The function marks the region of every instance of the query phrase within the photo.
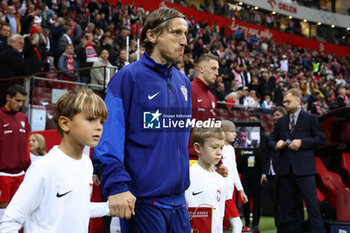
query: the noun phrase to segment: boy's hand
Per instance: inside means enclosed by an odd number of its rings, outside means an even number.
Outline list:
[[[262,176],[260,182],[261,186],[262,185],[265,183],[267,183],[267,177],[266,176]]]
[[[110,212],[112,217],[117,217],[129,219],[131,218],[131,215],[135,215],[135,211],[134,210],[135,206],[136,198],[131,192],[127,191],[125,192],[109,196],[109,204]]]
[[[100,185],[100,181],[97,175],[93,175],[93,185],[98,186]]]
[[[241,190],[239,191],[241,199],[243,203],[247,203],[248,202],[248,198],[245,193],[244,190]]]

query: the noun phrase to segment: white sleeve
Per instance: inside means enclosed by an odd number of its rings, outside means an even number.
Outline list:
[[[110,216],[110,211],[109,207],[108,202],[90,202],[90,218],[94,218],[106,216]]]
[[[236,158],[235,154],[234,153],[233,166],[234,164],[232,171],[234,184],[238,192],[239,191],[243,189],[239,176],[237,169]]]
[[[3,233],[18,233],[18,232],[22,225],[21,223],[15,220],[8,216],[9,215],[4,214],[4,215],[0,222],[0,232]]]
[[[9,204],[5,211],[4,215],[9,216],[7,224],[11,224],[12,221],[16,222],[22,225],[29,215],[33,213],[37,209],[40,204],[42,199],[42,195],[43,191],[42,190],[45,185],[43,181],[43,176],[40,167],[38,166],[38,162],[32,164],[26,173],[25,177],[22,183]]]

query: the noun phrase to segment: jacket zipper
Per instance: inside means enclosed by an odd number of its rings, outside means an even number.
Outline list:
[[[173,88],[170,83],[169,80],[169,69],[171,68],[168,68],[167,71],[167,78],[166,76],[167,85],[170,91],[171,101],[171,103],[174,103],[175,101],[174,92]]]

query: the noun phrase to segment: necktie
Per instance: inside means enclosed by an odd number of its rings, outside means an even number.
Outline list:
[[[295,115],[291,115],[291,122],[290,131],[293,132],[295,125]]]

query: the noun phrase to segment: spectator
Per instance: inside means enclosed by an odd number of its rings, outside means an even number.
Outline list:
[[[70,27],[71,31],[70,32],[70,37],[72,41],[74,46],[78,46],[81,41],[82,35],[82,29],[80,25],[71,18],[70,17],[66,19],[66,25]]]
[[[126,64],[126,51],[125,49],[121,49],[119,53],[119,55],[117,59],[114,64],[117,68],[119,70],[125,66]]]
[[[2,23],[4,24],[1,24],[0,31],[0,52],[4,50],[4,49],[8,47],[7,41],[11,34],[10,25],[6,23]]]
[[[233,79],[233,75],[230,69],[227,65],[227,60],[223,58],[221,60],[220,58],[219,75],[222,76],[226,83],[230,83]]]
[[[157,127],[160,111],[158,106],[163,106],[166,111],[173,109],[176,111],[181,109],[181,114],[190,114],[191,102],[191,85],[187,77],[173,66],[174,62],[180,62],[187,42],[186,38],[188,25],[183,14],[174,9],[162,7],[154,11],[149,15],[141,33],[141,38],[144,42],[146,51],[138,62],[134,62],[118,71],[107,87],[106,101],[108,110],[110,116],[105,123],[105,130],[100,142],[94,151],[95,165],[103,170],[101,181],[103,191],[105,196],[109,196],[109,205],[111,209],[111,215],[120,217],[122,232],[133,232],[136,228],[136,232],[190,232],[189,216],[185,204],[184,191],[189,187],[189,167],[187,153],[187,147],[189,132],[189,128],[178,130],[174,128],[168,133],[155,129],[148,132],[147,127]],[[143,122],[143,114],[135,114],[141,112],[146,103],[152,114],[144,113],[150,117],[148,124],[144,125],[138,123]],[[147,160],[140,160],[139,154],[148,154]],[[162,77],[167,72],[167,83]],[[167,153],[165,158],[158,155]],[[135,206],[135,195],[138,200]],[[131,222],[125,220],[132,218]],[[173,224],[168,224],[170,220]]]
[[[27,150],[28,140],[30,129],[27,116],[20,111],[26,98],[27,94],[24,87],[16,84],[17,85],[10,86],[6,91],[6,103],[0,110],[0,135],[1,139],[0,144],[0,170],[2,174],[0,177],[0,187],[1,191],[0,202],[0,220],[3,215],[5,210],[22,181],[24,177],[24,171],[28,168],[30,164],[29,151]]]
[[[247,72],[247,67],[242,65],[240,65],[240,71],[239,75],[241,79],[241,82],[243,87],[248,87],[250,85],[251,81],[251,76],[249,72],[248,70]]]
[[[131,31],[130,35],[135,39],[139,38],[141,32],[142,26],[140,23],[140,19],[136,19],[135,23],[134,24],[133,23],[131,27]]]
[[[34,133],[29,136],[30,155],[31,163],[33,163],[39,159],[44,155],[47,153],[46,150],[46,144],[44,136],[38,133]]]
[[[24,40],[22,36],[18,34],[14,34],[8,38],[8,48],[4,49],[0,54],[0,77],[5,78],[28,75],[31,73],[30,72],[25,63],[22,57],[22,53],[24,45]]]
[[[16,10],[14,6],[13,5],[9,5],[11,6],[8,6],[7,13],[5,19],[6,17],[6,22],[8,22],[10,26],[12,34],[13,33],[20,33],[21,31],[21,27],[20,20],[17,14],[16,15]]]
[[[31,33],[29,36],[25,37],[25,44],[23,50],[24,57],[24,61],[31,75],[32,74],[50,70],[49,69],[49,65],[47,63],[46,41],[43,41],[44,38],[42,37],[40,32],[36,27],[32,27]]]
[[[251,107],[256,108],[260,106],[259,103],[260,102],[257,96],[256,95],[256,91],[254,90],[250,90],[249,92],[249,96],[247,98],[247,107]]]
[[[38,7],[31,12],[32,13],[27,12],[25,16],[23,17],[21,27],[21,34],[29,34],[32,27],[34,26],[38,28],[39,30],[41,27],[42,20],[41,15],[41,11]]]
[[[67,25],[64,25],[63,29],[63,33],[59,39],[58,44],[58,54],[60,54],[61,55],[65,50],[67,44],[73,44],[72,38],[70,37],[71,33],[71,27]]]
[[[40,5],[41,13],[42,23],[43,27],[48,27],[50,26],[50,22],[49,22],[52,15],[56,13],[46,5],[43,2],[41,6]]]
[[[58,60],[61,54],[60,55],[59,44],[59,40],[63,32],[64,24],[64,19],[60,17],[52,24],[52,25],[50,29],[51,41],[51,51],[52,55],[54,58],[54,63],[55,67],[57,67]]]
[[[120,50],[124,48],[126,48],[126,38],[129,34],[129,29],[128,29],[124,27],[125,28],[122,28],[117,38],[116,39],[115,43],[116,43],[118,50]]]
[[[270,109],[274,107],[274,103],[272,102],[271,97],[270,95],[266,95],[264,96],[264,100],[261,104],[262,109],[263,108]]]
[[[74,48],[72,44],[67,44],[66,47],[65,51],[60,57],[58,61],[58,70],[63,71],[58,73],[60,81],[61,80],[71,81],[75,81],[79,80],[79,70],[76,70],[80,67],[79,65],[79,61],[78,61],[74,52]]]
[[[338,94],[335,101],[335,106],[333,107],[340,108],[345,106],[349,103],[349,99],[346,94],[346,89],[344,87],[340,87],[338,90]]]
[[[223,83],[222,82],[218,82],[220,83],[217,83],[216,87],[213,92],[213,93],[215,97],[218,101],[224,101],[226,94],[225,87]]]
[[[277,106],[282,106],[283,104],[283,93],[284,93],[286,88],[284,86],[284,82],[280,81],[275,89],[274,92],[273,97],[274,95],[274,102],[276,105]]]
[[[281,72],[288,72],[289,70],[289,66],[288,62],[287,57],[286,55],[282,55],[282,60],[280,62],[280,68]]]
[[[246,87],[240,88],[238,89],[242,89],[242,95],[240,99],[239,100],[239,104],[244,105],[242,106],[248,107],[248,101],[249,91],[248,87],[244,86]]]
[[[98,56],[97,54],[99,51],[97,47],[93,42],[93,34],[89,32],[85,32],[85,33],[82,39],[82,43],[77,49],[77,55],[79,62],[81,68],[88,68],[92,67],[93,63],[94,62],[98,60]],[[90,71],[89,69],[85,69],[80,71],[80,77],[79,81],[85,83],[90,83]]]
[[[107,49],[102,49],[101,53],[98,59],[98,60],[93,63],[93,67],[91,70],[91,75],[90,73],[91,79],[91,84],[95,84],[104,86],[102,88],[94,87],[91,89],[98,90],[103,90],[105,89],[104,85],[107,85],[110,79],[114,74],[114,70],[111,66],[111,63],[108,61],[109,53]],[[102,67],[100,66],[104,66],[104,68],[93,68],[96,67]]]
[[[188,54],[184,54],[183,58],[185,73],[188,77],[189,73],[189,72],[194,66],[191,60],[191,56],[193,55],[186,53]]]
[[[273,92],[275,88],[275,81],[269,76],[267,72],[264,71],[262,74],[262,77],[260,77],[259,84],[259,92],[261,97],[268,95],[272,96]]]

